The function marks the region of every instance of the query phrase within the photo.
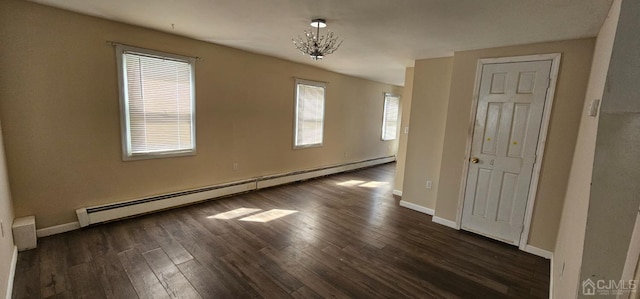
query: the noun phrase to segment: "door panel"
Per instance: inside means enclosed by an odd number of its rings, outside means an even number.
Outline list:
[[[518,244],[522,230],[535,156],[551,69],[551,61],[543,61],[488,64],[483,65],[480,82],[479,96],[470,157],[478,158],[477,163],[470,163],[467,177],[462,222],[462,228],[513,244]]]
[[[496,155],[496,145],[498,130],[499,129],[498,125],[501,115],[502,103],[489,103],[488,106],[487,116],[485,126],[485,137],[483,140],[482,153],[488,155]]]

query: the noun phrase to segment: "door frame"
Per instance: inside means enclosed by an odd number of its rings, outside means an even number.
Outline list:
[[[493,58],[478,58],[472,103],[464,160],[458,203],[456,219],[456,229],[461,229],[462,216],[466,186],[469,168],[469,163],[479,96],[480,83],[482,75],[483,67],[486,64],[541,61],[551,60],[550,81],[547,94],[546,95],[540,131],[537,142],[536,156],[534,164],[528,196],[524,219],[524,226],[520,238],[518,246],[520,250],[526,251],[530,231],[533,212],[538,186],[543,158],[548,132],[560,65],[561,53],[546,54]]]

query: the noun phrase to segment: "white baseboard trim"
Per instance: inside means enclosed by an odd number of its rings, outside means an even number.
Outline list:
[[[523,251],[542,257],[547,259],[551,259],[553,255],[553,253],[549,251],[542,249],[536,247],[531,245],[526,245],[523,250]]]
[[[80,228],[80,224],[76,221],[77,222],[72,222],[54,226],[44,228],[36,230],[36,235],[39,239],[40,238],[53,235],[62,233],[79,229]]]
[[[439,224],[452,228],[458,230],[456,222],[446,219],[435,216],[433,216],[432,221]]]
[[[395,188],[392,192],[393,195],[396,195],[401,197],[402,195],[402,191],[400,190],[395,190]]]
[[[7,289],[5,298],[7,299],[11,299],[12,297],[13,286],[15,275],[16,268],[17,264],[18,254],[17,246],[14,245],[14,248],[11,262],[10,266],[10,270],[7,285]]]
[[[399,204],[400,206],[416,211],[433,216],[434,214],[434,210],[423,206],[412,203],[407,201],[401,200]]]
[[[554,280],[554,258],[552,253],[550,260],[550,276],[549,295],[549,299],[551,299],[553,298]]]

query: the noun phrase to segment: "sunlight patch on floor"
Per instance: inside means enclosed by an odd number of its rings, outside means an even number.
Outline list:
[[[361,187],[372,188],[376,188],[385,186],[389,184],[388,182],[372,181],[362,184],[358,185]]]
[[[249,208],[239,208],[234,210],[206,217],[212,219],[225,219],[223,220],[231,219],[243,216],[260,211],[261,211],[261,209]]]
[[[259,222],[263,222],[261,223],[268,222],[297,212],[299,211],[291,210],[273,209],[271,210],[256,214],[240,219],[240,221]]]
[[[340,182],[342,183],[337,183],[337,185],[344,186],[351,186],[358,185],[364,183],[364,181],[356,180],[348,180],[350,181]]]
[[[376,188],[389,185],[389,183],[387,182],[375,181],[371,181],[367,182],[360,180],[347,180],[349,181],[339,182],[341,183],[336,183],[336,185],[343,186],[356,186],[370,188]]]

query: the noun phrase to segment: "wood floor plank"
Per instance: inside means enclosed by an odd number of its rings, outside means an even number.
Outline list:
[[[272,279],[267,273],[260,271],[248,261],[240,257],[236,253],[231,253],[221,258],[228,265],[230,269],[236,273],[236,276],[245,281],[259,294],[267,294],[276,298],[291,298],[287,291],[286,291],[277,284]]]
[[[68,272],[71,292],[74,298],[78,298],[95,299],[106,298],[103,288],[96,288],[100,283],[98,276],[96,274],[96,270],[92,262],[85,262],[87,263],[78,264],[69,268]]]
[[[324,298],[314,292],[309,288],[305,286],[304,286],[296,290],[290,295],[294,298],[302,299],[315,298]]]
[[[246,293],[258,295],[255,290],[244,281],[235,277],[226,264],[219,258],[229,253],[229,250],[220,238],[211,234],[196,221],[192,219],[190,215],[180,218],[174,216],[176,215],[166,215],[172,220],[171,225],[164,226],[169,233],[180,242],[183,247],[198,261],[197,265],[204,265],[216,280],[218,287],[224,288],[227,294],[242,294]],[[197,267],[194,263],[190,263],[191,266]]]
[[[67,264],[68,268],[77,265],[90,262],[92,258],[91,252],[84,233],[81,231],[73,231],[65,234],[66,240],[66,245],[68,249]]]
[[[41,298],[40,291],[40,256],[38,250],[32,250],[24,251],[19,253],[18,258],[12,296],[13,299],[34,298]]]
[[[144,219],[151,216],[144,216],[140,220],[140,222],[132,223],[126,227],[129,232],[132,238],[138,251],[142,253],[156,249],[161,247],[159,245],[148,231],[146,226],[138,224],[144,224]]]
[[[362,273],[362,269],[358,269],[350,266],[338,257],[312,247],[307,247],[303,252],[309,257],[314,259],[318,262],[330,269],[338,273],[353,284],[356,288],[369,293],[368,297],[379,296],[389,298],[396,298],[403,297],[402,293],[376,279],[376,277]]]
[[[175,298],[183,298],[187,299],[194,298],[201,298],[201,297],[172,261],[160,247],[142,254],[154,273],[166,290],[170,297]]]
[[[135,247],[136,243],[128,228],[133,220],[129,219],[128,219],[113,223],[109,227],[109,229],[105,230],[109,246],[109,250],[111,250],[117,253],[120,253]]]
[[[148,217],[142,221],[142,225],[143,225],[150,236],[163,250],[167,254],[174,264],[180,264],[193,259],[190,253],[163,228],[154,218]]]
[[[131,248],[118,254],[119,258],[137,293],[139,298],[170,298],[168,294],[158,279],[148,265],[136,248]]]
[[[292,293],[305,285],[281,267],[274,261],[259,251],[263,247],[254,251],[250,250],[247,250],[243,244],[244,238],[240,238],[234,234],[227,234],[222,237],[236,256],[247,262],[250,266],[254,267],[254,271],[264,272],[270,280],[277,284],[288,293]]]
[[[410,297],[414,294],[427,293],[427,289],[422,288],[417,284],[411,282],[397,273],[389,270],[390,268],[379,267],[362,259],[357,255],[353,255],[335,246],[328,246],[323,249],[323,251],[345,263],[350,267],[365,273],[381,283],[385,284],[389,287],[394,288],[397,292],[402,293],[402,297]]]
[[[111,252],[104,255],[99,256],[93,260],[95,272],[100,282],[100,286],[94,286],[97,288],[102,288],[106,297],[110,299],[125,298],[138,298],[137,294],[122,264],[118,255],[115,252]]]
[[[345,297],[358,298],[364,298],[379,297],[368,288],[361,288],[357,286],[357,284],[351,281],[342,273],[320,261],[306,254],[302,248],[308,248],[309,246],[303,247],[289,247],[281,250],[277,250],[277,254],[283,259],[289,259],[303,265],[307,269],[315,274],[322,280],[333,286],[341,292]]]
[[[184,275],[203,298],[220,298],[243,297],[242,295],[246,295],[245,292],[231,290],[221,283],[216,274],[212,272],[209,268],[199,263],[196,259],[192,259],[181,264],[178,267]]]
[[[397,198],[391,194],[394,174],[394,163],[270,188],[139,217],[85,228],[65,234],[39,239],[39,248],[19,254],[12,298],[288,298],[548,298],[550,265],[548,260],[520,251],[515,247],[466,232],[456,230],[434,223],[431,216],[400,207]],[[245,217],[275,210],[292,210],[288,215],[259,222],[246,221]],[[217,215],[243,208],[258,209],[246,215],[226,218]]]
[[[70,286],[68,285],[67,264],[67,249],[64,235],[57,235],[42,239],[39,245],[42,253],[40,257],[40,283],[41,289],[40,293],[42,298],[48,298],[58,294],[66,294]]]
[[[282,252],[269,247],[261,249],[262,253],[269,257],[277,263],[284,269],[304,283],[307,288],[320,295],[323,298],[348,298],[348,296],[339,290],[299,263],[283,254]]]
[[[102,225],[98,226],[92,227],[87,227],[79,230],[84,237],[84,242],[87,246],[91,254],[93,260],[103,256],[111,254],[111,255],[119,253],[113,247],[109,240],[108,232],[114,227],[111,225]]]

